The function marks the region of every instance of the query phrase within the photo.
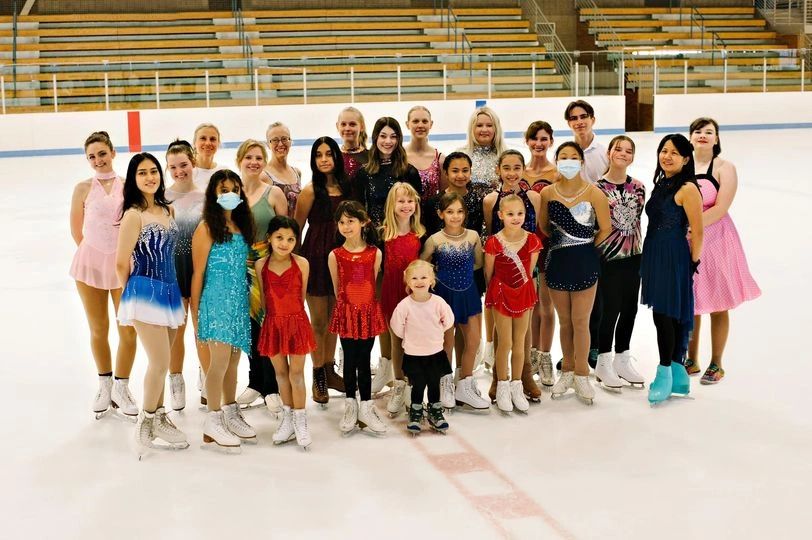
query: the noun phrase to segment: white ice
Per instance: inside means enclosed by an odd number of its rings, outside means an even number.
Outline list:
[[[248,421],[258,429],[260,443],[233,457],[200,450],[203,415],[195,404],[196,359],[186,362],[187,409],[173,418],[189,436],[193,447],[181,452],[152,451],[141,463],[136,459],[132,425],[110,417],[95,421],[90,407],[97,386],[83,309],[67,272],[74,249],[67,225],[72,186],[90,173],[82,156],[1,160],[3,253],[0,274],[3,358],[0,375],[6,432],[0,445],[3,483],[1,525],[4,538],[124,539],[131,538],[366,538],[577,538],[582,539],[803,538],[811,525],[808,489],[812,476],[812,437],[809,333],[812,325],[809,294],[812,192],[807,164],[812,149],[809,130],[722,132],[723,155],[737,165],[741,184],[731,212],[744,243],[751,269],[764,296],[733,311],[730,338],[725,355],[726,379],[714,388],[692,384],[692,400],[673,400],[654,410],[648,406],[645,390],[626,389],[618,396],[599,390],[591,408],[572,398],[551,402],[548,391],[527,416],[452,414],[448,436],[425,432],[415,441],[405,433],[405,417],[389,421],[389,435],[382,440],[361,434],[342,439],[337,428],[343,402],[335,394],[326,412],[307,402],[313,441],[311,453],[301,453],[293,443],[275,448],[270,441],[277,422],[262,408],[246,412]],[[656,365],[656,341],[650,313],[641,307],[632,345],[641,372],[651,381]],[[633,174],[650,185],[659,135],[639,132]],[[140,348],[130,383],[139,402],[146,359]],[[292,161],[307,170],[309,147],[293,150]],[[703,326],[701,364],[709,358],[708,322]],[[246,385],[247,361],[242,360],[238,391]],[[217,161],[231,163],[235,152],[222,150]],[[117,156],[117,171],[125,171],[129,155]],[[480,373],[479,386],[486,391],[489,376]],[[440,147],[449,151],[460,144],[448,141]]]

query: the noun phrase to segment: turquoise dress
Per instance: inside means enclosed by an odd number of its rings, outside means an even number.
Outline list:
[[[198,338],[202,341],[220,341],[249,353],[251,342],[249,307],[249,283],[246,270],[246,263],[249,247],[240,233],[231,233],[231,238],[224,243],[213,243],[208,257],[198,315]]]

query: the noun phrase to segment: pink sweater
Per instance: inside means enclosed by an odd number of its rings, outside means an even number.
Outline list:
[[[393,313],[390,323],[391,330],[403,340],[403,346],[405,353],[414,356],[428,356],[443,350],[444,333],[454,325],[454,315],[449,305],[439,296],[432,294],[428,301],[418,302],[408,296],[399,303]]]

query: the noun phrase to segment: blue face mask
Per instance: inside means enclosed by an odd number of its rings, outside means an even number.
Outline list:
[[[568,159],[563,159],[565,160],[560,160],[556,163],[558,170],[565,178],[569,179],[573,179],[581,170],[581,164],[580,160]]]
[[[217,203],[224,209],[230,211],[236,208],[242,201],[239,194],[232,192],[219,195],[217,199]]]

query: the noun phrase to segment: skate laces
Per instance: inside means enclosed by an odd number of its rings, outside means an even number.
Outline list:
[[[344,423],[348,423],[352,420],[353,414],[353,410],[354,408],[352,404],[347,403],[345,406],[344,412],[342,420]]]
[[[326,367],[322,366],[321,368],[318,368],[315,374],[315,383],[319,391],[319,393],[323,394],[328,392],[327,385]]]
[[[120,384],[119,387],[121,391],[121,396],[128,405],[135,405],[134,399],[127,384]]]

